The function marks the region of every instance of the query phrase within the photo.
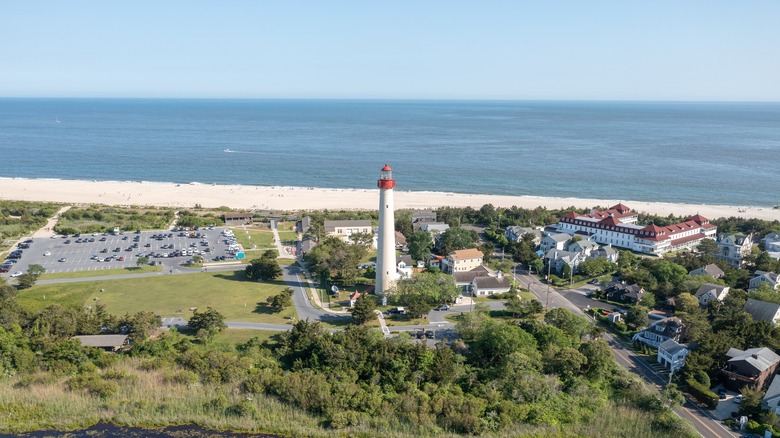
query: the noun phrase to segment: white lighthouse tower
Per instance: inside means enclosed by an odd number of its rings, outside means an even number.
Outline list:
[[[383,169],[382,167],[378,187],[380,191],[378,245],[375,293],[379,294],[383,294],[390,288],[392,284],[397,278],[396,268],[395,241],[394,201],[393,196],[395,186],[395,182],[392,176],[392,170],[386,163]]]

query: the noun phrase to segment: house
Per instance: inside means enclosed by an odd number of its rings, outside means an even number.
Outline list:
[[[356,291],[349,296],[349,303],[350,307],[354,307],[356,303],[356,302],[362,294],[360,292]]]
[[[296,224],[296,231],[299,233],[306,233],[310,229],[312,221],[312,217],[306,216],[297,221]]]
[[[691,271],[689,273],[690,276],[708,275],[716,279],[723,277],[724,273],[717,265],[713,264],[709,264],[705,266]]]
[[[127,335],[118,335],[91,335],[73,336],[72,339],[76,339],[80,341],[81,345],[85,347],[93,347],[102,349],[108,351],[117,351],[129,344]]]
[[[471,292],[474,279],[478,277],[485,277],[495,275],[493,272],[484,266],[479,266],[469,271],[463,272],[455,272],[453,275],[455,279],[455,283],[464,293]]]
[[[653,348],[658,348],[664,342],[668,340],[679,341],[684,326],[681,320],[676,317],[669,317],[654,322],[647,328],[635,334],[632,339],[632,342],[641,342]]]
[[[676,372],[684,366],[686,357],[687,357],[689,350],[683,345],[671,339],[667,339],[658,346],[657,361],[667,369],[672,372]]]
[[[572,274],[576,271],[578,266],[584,259],[583,254],[559,250],[551,249],[544,256],[544,264],[549,267],[549,270],[557,275],[562,275],[564,265],[568,265]]]
[[[436,212],[432,210],[417,210],[412,213],[411,219],[412,223],[413,231],[418,231],[423,223],[432,222],[437,222],[437,217]]]
[[[398,278],[401,279],[407,278],[411,278],[413,270],[414,263],[409,255],[402,255],[400,256],[396,256],[396,262]]]
[[[717,244],[719,252],[716,254],[716,258],[723,261],[733,267],[737,268],[741,267],[744,263],[743,259],[751,253],[753,234],[734,233],[732,234],[724,234],[718,235]]]
[[[396,249],[403,249],[407,247],[406,237],[399,231],[395,231],[395,245]]]
[[[617,263],[619,256],[619,251],[614,248],[610,245],[602,246],[591,252],[588,258],[603,258],[607,259],[610,263]]]
[[[558,224],[552,225],[545,229],[553,229],[560,233],[566,233],[572,236],[580,235],[603,245],[607,244],[632,250],[636,252],[659,255],[672,251],[691,248],[697,245],[705,238],[715,238],[717,227],[706,218],[700,215],[691,216],[682,222],[663,227],[652,225],[645,226],[637,225],[638,215],[623,204],[618,204],[605,211],[592,210],[589,214],[568,213],[561,218]]]
[[[696,298],[698,299],[701,306],[705,306],[712,300],[723,301],[729,293],[729,287],[710,283],[705,283],[700,286],[695,294]]]
[[[452,252],[442,260],[442,271],[451,274],[458,272],[465,272],[482,265],[484,254],[476,248],[471,248],[469,249],[457,250]]]
[[[764,283],[768,284],[771,289],[777,291],[780,286],[780,276],[772,272],[760,271],[756,271],[754,278],[751,279],[749,283],[749,291],[758,289],[761,284]]]
[[[428,266],[432,268],[441,268],[443,258],[445,257],[432,255],[429,261],[428,262]]]
[[[744,387],[750,386],[763,391],[770,383],[770,377],[774,375],[780,362],[780,357],[771,350],[767,348],[754,348],[743,351],[732,347],[725,355],[728,359],[726,365],[720,372],[725,378],[724,386],[730,390],[738,391]]]
[[[350,235],[360,233],[374,235],[371,220],[333,220],[333,221],[324,221],[324,229],[328,236],[337,237],[344,241],[351,242]]]
[[[533,243],[535,246],[541,243],[542,236],[542,232],[543,231],[528,227],[522,227],[515,225],[506,228],[504,236],[510,241],[513,242],[520,242],[525,234],[532,234],[534,237]]]
[[[540,245],[540,249],[546,253],[548,251],[552,249],[559,250],[564,250],[568,244],[571,240],[571,236],[564,233],[554,234],[548,236],[542,237]]]
[[[303,240],[299,244],[299,248],[297,252],[299,255],[304,256],[316,247],[317,243],[311,236],[305,236]]]
[[[441,222],[424,222],[420,224],[419,230],[430,233],[435,239],[435,237],[449,229],[449,225],[445,223]]]
[[[636,303],[640,302],[645,292],[643,288],[637,284],[628,285],[624,282],[613,281],[607,284],[604,290],[607,299],[615,301],[619,301],[629,303]]]
[[[780,304],[776,304],[749,298],[748,298],[743,308],[743,310],[751,315],[754,320],[768,322],[774,326],[777,326],[780,321]]]
[[[780,414],[780,379],[776,374],[772,379],[772,380],[763,398],[761,405],[762,408],[773,412],[776,414]]]
[[[770,233],[764,237],[761,241],[763,245],[765,250],[769,253],[770,257],[777,260],[780,260],[780,233]]]
[[[473,296],[482,296],[491,295],[499,293],[505,293],[509,291],[511,287],[511,284],[508,278],[503,276],[499,271],[495,277],[489,276],[479,276],[474,278],[471,288]]]
[[[227,213],[222,216],[225,225],[251,225],[253,220],[253,213]]]
[[[595,242],[588,240],[583,239],[581,240],[575,241],[568,244],[567,251],[582,254],[583,257],[589,257],[591,253],[599,248],[599,245]]]

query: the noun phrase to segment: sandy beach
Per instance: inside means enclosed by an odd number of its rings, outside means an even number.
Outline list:
[[[283,211],[337,209],[376,209],[378,204],[378,189],[336,189],[297,187],[161,183],[153,182],[57,180],[44,179],[0,178],[0,199],[11,200],[45,201],[74,204],[94,204],[177,207],[190,208],[198,204],[205,208],[225,206],[237,209],[279,210]],[[607,207],[622,202],[637,211],[666,216],[672,214],[684,216],[698,213],[711,219],[732,216],[770,220],[780,219],[780,211],[765,207],[683,204],[635,201],[626,199],[593,199],[463,194],[439,192],[397,190],[395,194],[396,208],[422,208],[446,206],[461,207],[469,206],[477,208],[489,203],[495,206],[508,207],[514,206],[531,209],[539,206],[555,209],[573,206],[581,208],[597,206]]]

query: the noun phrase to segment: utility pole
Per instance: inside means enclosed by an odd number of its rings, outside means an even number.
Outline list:
[[[548,260],[548,270],[546,279],[547,281],[547,291],[546,304],[546,308],[549,308],[550,292],[550,278],[551,270],[550,272],[551,264],[552,260]],[[557,259],[557,252],[554,253],[554,258]]]

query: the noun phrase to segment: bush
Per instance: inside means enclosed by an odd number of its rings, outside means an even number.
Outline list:
[[[714,409],[718,406],[719,397],[714,393],[700,383],[693,379],[687,379],[686,383],[688,386],[688,390],[699,402],[703,403],[710,409]]]
[[[231,406],[226,410],[226,414],[230,416],[247,417],[251,417],[255,415],[257,411],[255,405],[251,402],[247,400],[243,400],[238,403]]]
[[[205,403],[204,406],[205,409],[211,411],[222,411],[228,406],[228,402],[227,398],[224,394],[220,394],[219,396]]]
[[[694,379],[699,383],[704,386],[708,388],[711,386],[711,382],[709,377],[707,373],[706,372],[702,370],[698,370],[694,375]]]

